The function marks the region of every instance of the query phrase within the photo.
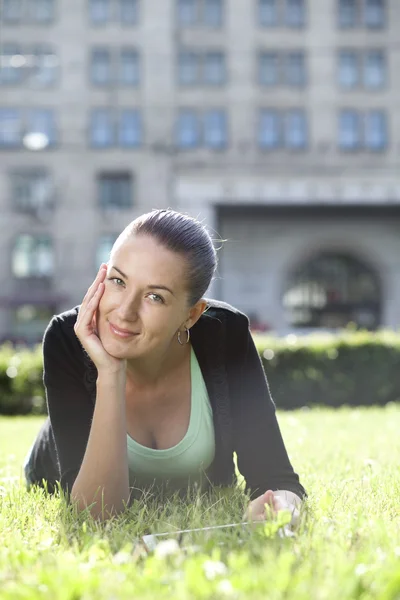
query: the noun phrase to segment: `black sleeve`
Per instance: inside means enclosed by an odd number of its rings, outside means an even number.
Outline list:
[[[59,468],[61,486],[64,491],[70,492],[79,471],[84,455],[89,436],[94,407],[84,382],[85,370],[83,359],[83,350],[75,334],[72,324],[62,320],[56,316],[52,320],[46,330],[43,341],[43,352],[44,372],[43,377],[46,393],[47,406],[55,443]]]
[[[282,437],[275,413],[275,405],[272,399],[264,370],[249,329],[247,319],[241,316],[241,330],[240,335],[236,340],[236,350],[240,356],[233,394],[234,445],[237,456],[238,468],[246,481],[246,490],[251,492],[252,497],[256,497],[269,489],[274,490],[282,489],[293,492],[302,498],[306,493],[291,465]]]

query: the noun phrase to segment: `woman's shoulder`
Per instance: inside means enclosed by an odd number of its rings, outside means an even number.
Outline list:
[[[74,326],[76,322],[80,305],[79,305],[57,314],[54,314],[52,318],[48,324],[44,333],[43,341],[47,347],[55,343],[61,339],[75,338]]]
[[[246,324],[247,327],[249,320],[247,315],[242,311],[226,302],[214,299],[205,298],[207,303],[207,307],[204,315],[207,316],[217,318],[221,316],[228,319],[232,321],[238,321]]]

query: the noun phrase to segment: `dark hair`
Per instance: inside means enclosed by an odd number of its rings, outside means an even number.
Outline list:
[[[126,227],[117,241],[124,241],[132,235],[148,235],[154,238],[167,249],[184,255],[188,264],[188,276],[189,302],[192,307],[203,296],[210,284],[217,266],[217,255],[211,238],[205,226],[194,218],[170,209],[156,209],[137,218]]]

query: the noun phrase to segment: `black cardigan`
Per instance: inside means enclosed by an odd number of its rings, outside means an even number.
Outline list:
[[[291,465],[280,432],[264,371],[249,330],[247,316],[225,303],[209,299],[208,308],[191,330],[191,339],[207,388],[213,412],[215,435],[215,458],[207,472],[213,485],[230,485],[236,480],[232,453],[236,452],[238,468],[246,481],[246,488],[254,498],[269,489],[289,490],[301,497],[305,497],[305,491]],[[64,490],[70,491],[79,471],[87,445],[96,397],[97,369],[81,345],[74,331],[74,326],[80,309],[76,307],[53,317],[45,332],[43,342],[44,371],[43,380],[45,385],[49,419],[47,425],[48,444],[41,444],[41,450],[48,455],[39,462],[52,463]]]

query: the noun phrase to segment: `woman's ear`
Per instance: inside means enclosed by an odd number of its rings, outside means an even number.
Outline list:
[[[202,299],[200,299],[190,310],[189,314],[189,318],[185,321],[185,326],[189,329],[195,324],[207,308],[207,304],[206,300]]]

